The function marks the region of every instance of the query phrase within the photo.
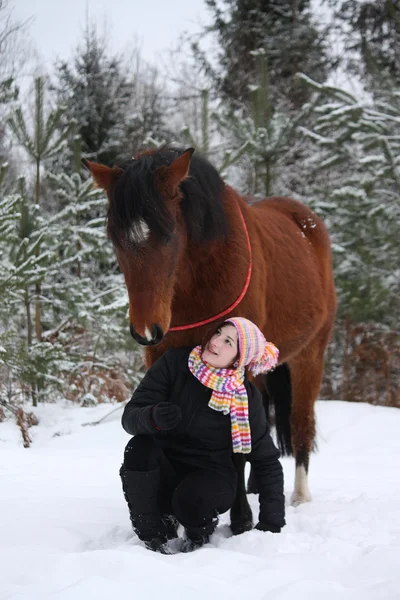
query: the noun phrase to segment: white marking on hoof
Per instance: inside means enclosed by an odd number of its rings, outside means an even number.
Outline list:
[[[147,327],[146,325],[144,332],[145,337],[147,340],[148,341],[152,341],[153,338],[152,337],[151,333]]]
[[[295,488],[293,493],[291,497],[291,506],[297,506],[303,503],[310,502],[312,498],[308,488],[308,476],[303,465],[296,468],[295,481]]]

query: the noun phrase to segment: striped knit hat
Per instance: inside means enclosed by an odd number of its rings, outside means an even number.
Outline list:
[[[278,349],[274,344],[267,342],[262,332],[254,323],[247,319],[242,317],[233,317],[223,324],[230,323],[235,327],[238,335],[239,357],[235,367],[239,368],[246,367],[255,375],[266,372],[272,369],[277,365],[279,353]]]

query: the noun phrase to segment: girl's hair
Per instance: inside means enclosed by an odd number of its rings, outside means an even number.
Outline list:
[[[201,345],[201,352],[203,353],[208,343],[214,335],[220,329],[226,324],[230,324],[229,321],[222,321],[217,325],[207,331],[203,338]],[[237,353],[231,364],[228,368],[234,365],[234,363],[238,360],[239,356],[239,348],[238,346]]]

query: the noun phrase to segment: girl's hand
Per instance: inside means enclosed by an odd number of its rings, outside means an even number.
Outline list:
[[[178,406],[170,402],[161,402],[154,406],[151,412],[151,422],[154,428],[160,431],[166,431],[172,429],[179,423],[182,418],[181,410]]]

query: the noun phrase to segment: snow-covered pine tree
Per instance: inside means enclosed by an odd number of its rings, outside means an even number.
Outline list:
[[[117,270],[112,246],[106,240],[104,222],[106,201],[97,190],[93,190],[91,180],[82,180],[77,172],[71,176],[49,176],[63,207],[57,214],[43,216],[39,205],[30,203],[26,193],[24,180],[20,180],[18,193],[0,199],[0,361],[2,394],[20,401],[23,396],[31,396],[35,407],[38,401],[52,400],[60,396],[84,402],[127,398],[131,389],[140,380],[142,365],[141,353],[130,337],[126,319],[127,301],[122,275]],[[40,342],[35,338],[32,311],[36,295],[35,287],[39,281],[42,294],[41,321],[44,329]],[[89,219],[92,211],[103,213],[103,218]],[[35,252],[40,245],[40,254]]]
[[[60,357],[61,347],[55,348],[36,339],[34,333],[33,313],[35,306],[37,286],[41,285],[47,273],[51,255],[40,247],[45,233],[38,230],[42,227],[42,221],[39,215],[39,206],[29,201],[25,187],[25,181],[21,178],[18,183],[18,191],[12,195],[1,197],[0,202],[0,341],[2,348],[2,370],[12,394],[32,396],[33,404],[37,405],[39,391],[43,395],[45,379],[51,375],[55,362]]]
[[[211,14],[211,24],[205,31],[215,33],[218,43],[217,68],[213,68],[197,42],[193,44],[195,55],[213,79],[224,99],[236,106],[250,106],[252,101],[250,92],[258,77],[257,58],[250,53],[262,47],[266,54],[270,68],[271,89],[277,98],[284,98],[296,109],[300,108],[307,97],[307,91],[298,86],[294,76],[297,71],[302,71],[319,81],[324,81],[330,66],[329,49],[327,45],[326,31],[317,24],[313,16],[310,0],[205,0]]]
[[[82,153],[87,158],[109,165],[113,165],[130,157],[143,148],[147,137],[171,139],[171,134],[167,122],[165,103],[163,95],[164,87],[158,83],[158,73],[155,67],[142,63],[138,50],[126,58],[112,53],[105,37],[100,36],[95,27],[88,25],[84,33],[84,39],[76,48],[72,61],[56,63],[54,87],[57,103],[66,107],[64,121],[75,119],[77,123],[76,133],[80,136]],[[64,155],[58,157],[58,165],[53,165],[52,170],[73,170],[70,148]]]
[[[8,104],[17,98],[18,94],[18,88],[16,84],[16,77],[18,74],[18,68],[25,59],[22,40],[25,24],[15,20],[12,7],[2,0],[0,3],[0,143],[2,140],[4,119],[5,115],[8,111]]]
[[[210,142],[211,138],[216,136],[219,127],[222,132],[223,126],[223,117],[216,112],[210,109],[209,93],[209,89],[204,88],[200,91],[199,98],[201,103],[201,107],[198,131],[194,134],[195,124],[194,122],[191,127],[188,123],[181,128],[181,135],[186,143],[190,145],[198,151],[205,157],[211,160],[210,154],[212,149]],[[247,140],[243,145],[233,151],[223,151],[221,163],[218,165],[215,158],[215,167],[224,175],[227,169],[241,159],[248,149],[249,141]],[[221,154],[221,151],[217,151],[216,154]]]
[[[324,214],[333,237],[336,267],[336,280],[340,296],[339,315],[348,314],[355,321],[375,320],[390,325],[394,324],[400,309],[400,254],[398,241],[400,233],[400,94],[396,90],[381,92],[380,98],[370,102],[360,101],[350,94],[340,89],[321,85],[303,76],[303,80],[317,94],[318,100],[314,114],[315,121],[312,129],[302,129],[303,134],[315,142],[316,150],[310,161],[317,170],[326,174],[325,184],[314,190],[314,204],[320,214]]]
[[[176,112],[174,104],[168,93],[165,81],[160,82],[157,68],[143,62],[137,52],[134,61],[136,68],[132,75],[133,89],[127,110],[127,117],[123,136],[117,139],[118,149],[116,160],[121,162],[152,145],[151,140],[163,141],[163,144],[177,138],[173,120]]]
[[[398,88],[400,83],[400,0],[394,0],[337,0],[324,0],[333,8],[334,26],[340,37],[343,49],[341,62],[348,73],[360,77],[364,86],[372,91],[378,89],[377,83],[385,85],[391,81]]]
[[[192,128],[187,124],[181,129],[181,134],[186,141],[203,155],[204,157],[209,158],[210,140],[210,126],[209,119],[210,115],[209,104],[209,89],[205,88],[200,91],[201,101],[201,129],[199,138],[192,132]]]
[[[18,89],[12,76],[2,80],[0,74],[0,185],[4,182],[7,173],[6,183],[12,178],[14,169],[10,168],[10,145],[6,135],[6,126],[7,116],[18,96]],[[0,41],[0,61],[2,56],[1,49],[1,38]],[[1,167],[4,163],[7,168]]]
[[[111,54],[106,40],[99,35],[95,26],[88,25],[84,33],[83,43],[76,48],[72,64],[61,62],[55,66],[56,79],[53,86],[56,97],[57,104],[65,106],[64,125],[72,119],[77,121],[77,132],[81,139],[82,153],[89,158],[107,164],[114,164],[117,160],[119,146],[124,135],[128,117],[129,104],[133,93],[133,83],[124,71],[121,58]],[[65,161],[65,154],[60,168],[71,171],[72,156],[68,153]]]
[[[210,107],[210,90],[207,88],[202,88],[197,98],[201,107],[200,114],[198,119],[193,119],[190,126],[187,122],[181,129],[181,134],[183,141],[193,147],[205,157],[212,161],[217,169],[223,176],[227,176],[227,170],[236,163],[241,160],[247,151],[250,143],[247,139],[241,146],[237,146],[238,140],[235,140],[236,144],[234,150],[227,150],[225,137],[227,129],[231,126],[230,121],[228,126],[224,119],[226,116],[223,108],[212,110]],[[219,143],[215,141],[219,136],[225,143]],[[196,98],[193,96],[191,99],[195,105]]]
[[[251,86],[250,95],[252,102],[252,109],[249,117],[246,110],[227,108],[223,105],[215,115],[230,147],[226,152],[221,168],[222,172],[234,163],[237,176],[237,166],[241,167],[244,176],[232,177],[233,181],[243,192],[262,196],[279,195],[292,192],[293,169],[288,169],[287,165],[293,161],[299,145],[297,130],[299,123],[303,122],[310,109],[310,104],[299,110],[294,117],[282,109],[275,107],[272,100],[267,57],[263,48],[253,52],[258,68],[257,83]],[[228,169],[227,174],[231,175]]]
[[[72,127],[74,124],[70,122],[61,132],[59,129],[64,108],[59,106],[52,110],[46,115],[45,93],[47,84],[45,77],[37,77],[34,82],[35,96],[35,104],[33,118],[33,132],[29,134],[26,118],[21,107],[16,108],[8,120],[8,125],[19,143],[27,153],[30,159],[34,162],[35,170],[35,185],[34,202],[38,207],[41,203],[41,173],[44,161],[49,159],[61,152],[66,143]],[[42,329],[41,320],[41,295],[40,282],[36,283],[35,314],[35,326],[36,338],[40,342]],[[36,256],[40,256],[40,240],[36,244]]]
[[[66,397],[73,399],[112,397],[112,391],[103,393],[103,388],[117,375],[118,385],[137,383],[140,379],[142,363],[140,350],[130,336],[127,319],[128,300],[122,274],[118,270],[112,245],[106,238],[105,219],[107,203],[104,193],[93,188],[91,177],[83,179],[79,173],[48,174],[48,179],[55,201],[60,210],[47,218],[45,244],[52,257],[52,263],[42,289],[47,300],[44,310],[43,320],[46,328],[42,339],[60,343],[69,357],[69,373],[64,393]]]

